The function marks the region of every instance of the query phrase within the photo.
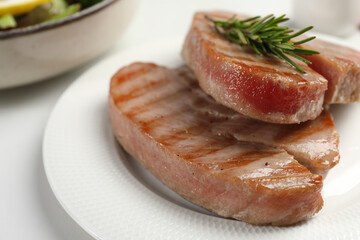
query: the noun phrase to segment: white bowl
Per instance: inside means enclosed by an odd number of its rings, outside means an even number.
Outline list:
[[[104,1],[71,16],[55,22],[40,24],[24,28],[15,29],[8,31],[0,31],[0,89],[8,88],[27,84],[42,80],[60,74],[78,66],[83,63],[95,57],[106,50],[113,45],[119,35],[125,28],[129,24],[129,20],[135,11],[138,0],[104,0]]]

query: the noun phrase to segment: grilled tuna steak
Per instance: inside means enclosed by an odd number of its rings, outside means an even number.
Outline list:
[[[289,66],[286,62],[273,57],[257,55],[252,49],[232,43],[215,32],[213,23],[206,19],[205,14],[214,19],[227,20],[235,14],[224,12],[199,12],[194,15],[193,21],[183,46],[182,55],[187,65],[193,69],[199,81],[201,88],[215,99],[224,105],[244,115],[264,121],[276,123],[297,123],[316,118],[321,113],[323,104],[324,94],[327,88],[327,81],[321,76],[301,61],[295,60],[307,73],[303,74]]]
[[[320,193],[322,186],[322,177],[311,172],[295,160],[293,156],[281,148],[246,141],[235,135],[245,134],[246,128],[250,132],[246,135],[251,136],[251,130],[244,127],[243,131],[232,129],[233,120],[247,121],[250,126],[252,120],[239,117],[239,114],[222,106],[201,91],[193,74],[187,67],[172,70],[152,64],[134,63],[118,71],[111,80],[109,102],[110,114],[115,135],[124,148],[161,181],[183,197],[224,217],[231,217],[253,224],[289,225],[309,218],[321,209],[323,201]],[[273,145],[287,145],[284,131],[279,131],[274,139],[284,139]],[[305,135],[314,136],[309,127],[304,126],[309,130],[298,134],[299,139],[306,139]],[[301,128],[295,128],[292,133],[302,132]],[[299,152],[305,152],[309,150],[300,147]],[[255,125],[265,123],[256,121]],[[318,131],[315,126],[312,131]],[[228,127],[226,121],[231,123]]]
[[[331,104],[332,103],[344,103],[360,101],[360,52],[353,49],[324,41],[316,39],[303,45],[303,47],[316,50],[321,53],[317,55],[305,56],[304,57],[313,63],[309,66],[322,75],[328,80],[328,89],[325,95],[325,103]]]
[[[305,166],[313,173],[319,174],[325,177],[328,171],[338,163],[340,157],[338,147],[339,141],[339,137],[331,115],[326,109],[317,119],[299,124],[289,124],[285,125],[268,123],[248,118],[232,110],[219,105],[210,100],[205,111],[208,118],[211,118],[213,122],[212,131],[214,134],[236,139],[242,141],[257,143],[284,149],[303,165]]]

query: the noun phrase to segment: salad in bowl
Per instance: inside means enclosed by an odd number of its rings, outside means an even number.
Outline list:
[[[82,10],[98,3],[103,0],[0,0],[0,30],[6,30],[16,28],[21,28],[30,26],[42,23],[50,22],[58,20],[74,14]]]
[[[48,79],[75,68],[98,56],[106,51],[110,52],[110,48],[116,44],[116,40],[121,37],[136,11],[138,0],[0,0],[0,90],[29,84]]]

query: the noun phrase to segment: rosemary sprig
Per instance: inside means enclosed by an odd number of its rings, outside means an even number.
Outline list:
[[[277,25],[290,19],[284,16],[276,17],[272,14],[262,18],[259,16],[254,17],[243,20],[237,20],[234,16],[226,21],[215,20],[206,15],[207,20],[213,21],[216,32],[222,35],[231,41],[238,44],[250,46],[258,55],[266,54],[274,56],[285,61],[299,71],[305,74],[305,71],[287,56],[290,56],[300,60],[307,64],[311,64],[312,63],[299,55],[305,56],[309,55],[318,54],[320,53],[314,50],[299,48],[295,46],[313,40],[315,36],[304,39],[300,41],[292,42],[291,39],[300,35],[312,29],[312,26],[307,27],[297,32],[295,32],[287,27]]]

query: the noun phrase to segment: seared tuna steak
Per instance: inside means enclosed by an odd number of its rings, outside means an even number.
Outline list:
[[[135,63],[119,70],[112,78],[110,87],[109,104],[110,114],[115,135],[124,148],[161,181],[183,197],[224,217],[230,217],[254,224],[289,225],[310,218],[321,209],[323,202],[321,195],[322,177],[312,173],[305,167],[297,162],[293,156],[281,147],[287,145],[286,134],[281,130],[271,138],[280,143],[273,143],[268,146],[238,137],[246,131],[234,129],[232,119],[242,119],[239,114],[217,103],[201,91],[193,74],[188,68],[169,69],[152,64]],[[301,133],[301,128],[295,128],[291,131],[299,135],[315,136],[307,126],[303,128],[308,130]],[[315,127],[313,131],[322,131],[322,129]],[[249,125],[255,120],[247,119]],[[297,141],[295,136],[289,143]],[[246,134],[251,135],[251,127]],[[299,152],[308,151],[306,147]],[[264,123],[256,121],[255,125]]]
[[[205,15],[215,19],[227,20],[235,15],[233,13],[223,12],[199,12],[194,15],[193,21],[183,46],[182,53],[183,58],[188,66],[193,69],[199,81],[201,88],[219,102],[228,107],[244,115],[264,121],[275,123],[297,123],[313,119],[319,116],[322,110],[324,95],[327,88],[327,80],[304,63],[295,59],[294,61],[305,70],[305,74],[301,73],[282,60],[269,56],[256,54],[252,49],[233,43],[216,33],[212,22],[208,20]]]
[[[322,75],[328,80],[328,89],[325,95],[325,103],[331,104],[332,103],[344,103],[360,101],[360,52],[353,49],[336,44],[317,39],[303,45],[303,47],[313,49],[321,53],[317,55],[305,56],[304,57],[313,63],[309,66]]]

